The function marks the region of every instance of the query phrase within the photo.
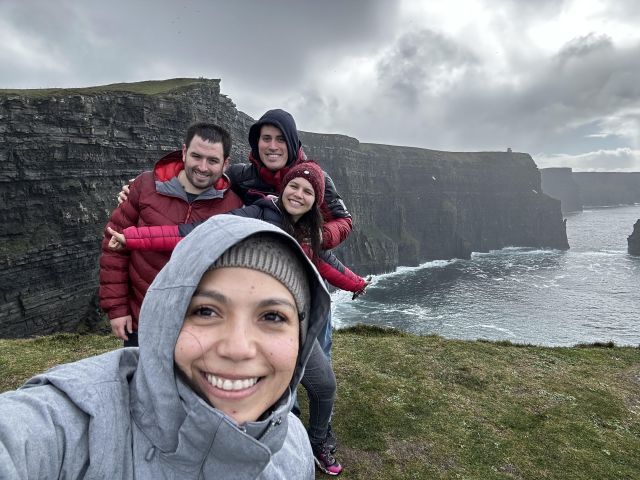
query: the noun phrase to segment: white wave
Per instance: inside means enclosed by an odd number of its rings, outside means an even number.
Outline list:
[[[592,251],[572,252],[577,253],[587,256],[604,257],[615,257],[626,254],[628,252],[621,250],[604,250],[602,251]]]
[[[505,247],[498,250],[491,250],[488,252],[472,252],[471,258],[492,256],[499,255],[542,255],[557,254],[563,251],[556,249],[534,249],[530,247]]]
[[[432,268],[442,268],[463,260],[455,258],[454,259],[436,260],[426,262],[417,266],[399,266],[394,271],[380,274],[372,274],[372,282],[370,286],[374,286],[378,282],[383,279],[387,279],[405,275],[406,273],[410,273]]]
[[[633,204],[627,204],[607,205],[599,206],[595,205],[591,205],[583,206],[583,213],[593,213],[598,211],[599,210],[610,209],[614,209],[624,207],[635,206],[640,205],[635,203]]]

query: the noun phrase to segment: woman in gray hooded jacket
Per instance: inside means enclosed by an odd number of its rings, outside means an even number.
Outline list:
[[[295,240],[276,227],[254,219],[223,215],[211,218],[181,242],[148,291],[141,310],[139,335],[144,338],[139,348],[121,349],[55,368],[28,381],[21,389],[0,395],[0,478],[23,479],[70,478],[149,479],[195,479],[314,478],[313,457],[306,432],[299,419],[290,413],[292,395],[302,376],[305,364],[329,307],[329,298],[322,281]]]

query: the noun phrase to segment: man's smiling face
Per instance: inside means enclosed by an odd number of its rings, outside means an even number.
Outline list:
[[[288,160],[288,152],[286,140],[281,130],[273,125],[266,124],[261,127],[260,135],[258,141],[258,150],[261,162],[270,170],[274,172],[278,171],[286,165]]]

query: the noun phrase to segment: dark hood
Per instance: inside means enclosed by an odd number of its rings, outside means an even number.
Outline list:
[[[288,157],[286,166],[289,166],[296,161],[301,145],[298,135],[295,121],[292,115],[281,109],[274,109],[268,111],[255,123],[251,126],[248,139],[251,147],[251,154],[255,160],[259,160],[258,143],[261,127],[266,124],[276,126],[282,131],[287,143]]]

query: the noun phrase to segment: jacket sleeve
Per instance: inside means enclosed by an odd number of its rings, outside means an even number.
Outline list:
[[[330,251],[324,250],[314,262],[321,276],[332,285],[343,290],[354,292],[361,290],[366,285],[366,281],[361,277],[357,275],[349,269]]]
[[[48,386],[10,392],[0,395],[0,479],[80,478],[88,467],[88,417],[71,402],[68,397],[54,388]]]
[[[109,319],[117,318],[131,314],[129,306],[129,270],[130,252],[126,250],[116,252],[109,249],[108,244],[110,236],[105,227],[102,243],[102,253],[100,259],[100,270],[99,274],[100,286],[99,290],[100,306],[107,314]],[[127,200],[118,206],[111,216],[107,225],[120,233],[127,227],[137,225],[139,217],[139,207],[140,191],[143,180],[143,176],[152,173],[146,172],[137,177],[130,186],[130,192]]]
[[[330,176],[325,171],[325,191],[324,202],[322,208],[323,215],[325,222],[323,228],[323,243],[322,248],[326,250],[332,249],[336,247],[346,239],[352,230],[352,219],[351,215],[347,210],[342,198],[337,191],[334,183]]]
[[[130,250],[172,251],[175,247],[186,235],[180,231],[180,226],[176,225],[163,225],[161,226],[153,226],[131,227],[125,228],[122,233],[124,234],[126,241],[126,248]],[[193,224],[184,224],[188,226]]]
[[[154,226],[130,227],[124,229],[122,233],[125,235],[127,249],[132,250],[172,251],[178,243],[198,226],[208,220],[205,219],[187,224]],[[262,209],[256,205],[246,207],[242,207],[226,212],[228,214],[252,218],[262,218]]]
[[[122,233],[125,235],[127,249],[134,250],[172,251],[178,243],[198,226],[208,220],[206,219],[186,224],[154,226],[132,227],[125,228]],[[261,219],[263,209],[256,205],[237,208],[226,213],[228,214]]]
[[[227,214],[256,219],[264,220],[264,209],[260,205],[256,204],[245,206],[227,212]]]
[[[253,203],[256,199],[249,194],[246,183],[251,177],[251,166],[241,163],[231,164],[225,171],[225,173],[230,180],[231,184],[231,188],[242,201],[246,205]]]

